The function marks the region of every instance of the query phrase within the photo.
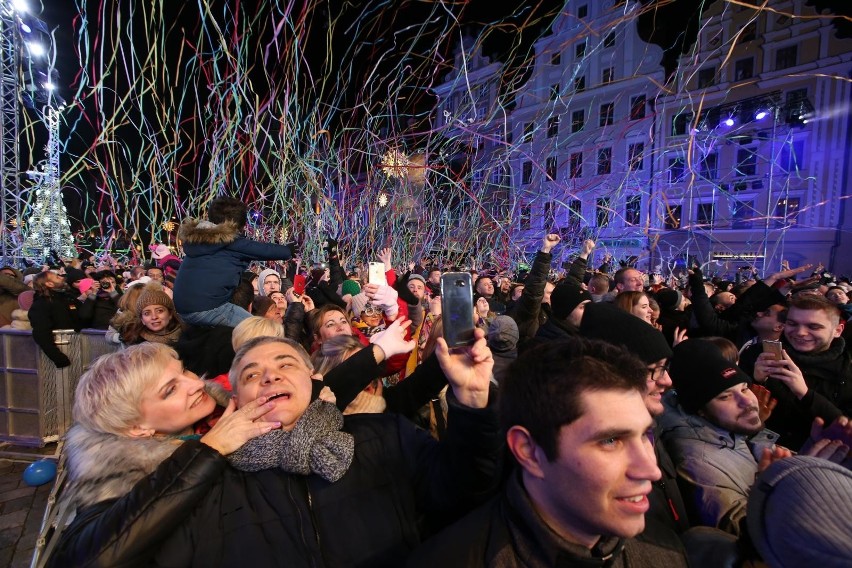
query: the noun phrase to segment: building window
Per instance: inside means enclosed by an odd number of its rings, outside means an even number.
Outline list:
[[[682,206],[677,204],[676,206],[666,207],[666,212],[664,224],[666,230],[676,230],[681,228]]]
[[[628,166],[631,171],[644,169],[644,143],[628,144]]]
[[[747,177],[756,175],[757,154],[754,148],[742,148],[737,151],[737,162],[736,171],[737,175]]]
[[[753,56],[748,58],[742,59],[735,62],[735,74],[734,81],[740,81],[748,79],[753,77],[754,60]]]
[[[715,84],[716,71],[716,67],[709,67],[698,71],[698,88],[706,88],[711,86]]]
[[[586,53],[586,42],[585,40],[575,45],[575,58],[580,59],[584,57]]]
[[[519,222],[521,230],[527,230],[531,228],[531,207],[529,204],[525,204],[520,207],[520,217]]]
[[[602,74],[602,84],[606,84],[610,83],[614,81],[615,69],[614,67],[611,67],[603,69]]]
[[[583,109],[572,112],[572,117],[571,132],[574,133],[578,132],[583,129],[585,123],[584,110]]]
[[[732,207],[732,228],[747,228],[751,227],[754,214],[754,201],[748,201],[734,200]]]
[[[554,202],[550,201],[544,202],[543,211],[543,228],[547,230],[547,232],[551,232],[549,229],[553,226],[554,222]]]
[[[471,177],[472,182],[472,186],[476,188],[481,188],[483,184],[484,178],[484,170],[474,170]]]
[[[625,224],[627,225],[636,226],[640,224],[641,218],[641,195],[633,195],[627,198],[625,213]]]
[[[614,103],[605,103],[600,106],[599,113],[599,126],[602,127],[613,124],[614,120]]]
[[[614,46],[616,37],[615,31],[612,31],[604,37],[603,46],[605,48],[610,48]]]
[[[582,205],[581,201],[577,199],[574,199],[569,202],[568,211],[568,224],[570,228],[575,229],[581,225],[582,217]]]
[[[645,118],[646,95],[641,95],[639,96],[631,98],[630,120],[635,120]]]
[[[586,80],[585,76],[574,77],[574,92],[581,92],[585,90],[586,86]]]
[[[557,52],[551,54],[550,64],[554,66],[560,65],[561,63],[561,52],[557,51]]]
[[[534,126],[535,126],[533,122],[524,123],[522,142],[528,142],[532,140],[534,130]]]
[[[776,70],[786,69],[797,65],[797,45],[793,45],[776,50]]]
[[[558,99],[560,90],[560,85],[557,83],[550,86],[550,100],[553,101]]]
[[[582,176],[583,158],[582,151],[577,153],[572,153],[570,156],[570,178],[577,178]]]
[[[612,159],[612,148],[603,148],[597,151],[597,175],[606,175],[611,173]]]
[[[682,181],[685,176],[685,163],[682,157],[670,158],[668,164],[669,182],[672,183]]]
[[[718,177],[718,155],[716,152],[705,155],[700,162],[700,175],[709,180],[716,180]]]
[[[557,156],[549,156],[546,161],[546,174],[550,180],[555,180],[557,175]]]
[[[612,215],[610,198],[598,198],[596,201],[596,215],[597,227],[608,227],[611,221]]]
[[[530,184],[532,177],[532,167],[533,165],[531,161],[524,161],[522,165],[522,184],[525,185]]]
[[[740,36],[740,42],[742,43],[752,41],[756,38],[756,23],[752,22],[746,26]]]
[[[805,168],[805,140],[794,140],[782,146],[779,158],[779,165],[782,170],[787,173],[794,172],[799,172]]]
[[[672,136],[680,136],[688,134],[689,127],[693,119],[693,114],[690,112],[681,112],[672,119]]]
[[[577,17],[580,19],[586,18],[588,14],[588,7],[587,5],[583,5],[578,7]]]
[[[788,226],[797,224],[797,219],[800,206],[800,198],[796,197],[792,198],[781,198],[777,201],[774,216],[776,225],[784,226]]]
[[[713,201],[708,203],[699,203],[697,208],[696,219],[698,224],[704,226],[712,227],[714,218],[715,207]]]
[[[552,138],[558,135],[558,132],[560,119],[557,115],[548,119],[547,137]]]

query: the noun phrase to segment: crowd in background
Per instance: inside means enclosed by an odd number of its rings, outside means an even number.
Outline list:
[[[33,338],[58,368],[71,363],[53,341],[53,329],[100,328],[127,353],[175,353],[186,372],[216,386],[218,394],[189,430],[224,455],[242,451],[218,441],[237,369],[254,337],[277,337],[305,353],[307,369],[320,374],[331,391],[322,397],[345,417],[369,414],[393,415],[426,431],[444,449],[456,425],[470,419],[452,417],[459,397],[471,408],[490,408],[497,393],[504,446],[492,447],[487,461],[507,450],[517,467],[494,466],[483,498],[413,523],[397,552],[369,550],[357,558],[414,564],[487,565],[553,565],[555,553],[596,558],[621,555],[638,565],[734,565],[763,560],[770,566],[796,566],[800,557],[840,566],[850,558],[848,516],[825,514],[833,507],[848,506],[852,439],[852,357],[848,323],[852,315],[850,280],[811,266],[790,267],[761,277],[749,268],[727,278],[707,278],[696,265],[674,275],[646,274],[632,266],[590,265],[596,243],[587,240],[563,272],[552,267],[560,236],[545,234],[531,267],[522,273],[441,265],[440,259],[394,259],[389,248],[376,249],[374,259],[340,259],[337,240],[327,239],[324,258],[305,266],[290,247],[242,238],[246,206],[227,198],[203,220],[190,220],[182,225],[183,259],[163,244],[151,247],[152,261],[144,266],[97,265],[89,258],[53,259],[53,265],[19,271],[9,266],[0,269],[0,324],[33,331]],[[616,452],[593,473],[577,471],[561,452],[595,463],[581,441],[566,446],[577,409],[552,402],[574,387],[585,402],[576,424],[596,411],[590,393],[643,392],[623,408],[640,409],[637,420],[603,436],[607,448],[646,444],[651,460],[627,458],[622,472]],[[475,337],[463,363],[453,361],[442,336],[441,274],[471,272]],[[497,522],[509,535],[520,525],[547,526],[571,543],[527,534],[487,540],[483,527]],[[480,372],[486,359],[491,396],[464,391],[462,375]],[[628,482],[643,488],[620,498],[614,511],[595,501]],[[605,382],[602,375],[628,375],[632,367],[640,377],[638,384]],[[439,531],[497,493],[499,497],[449,530]],[[316,538],[329,566],[350,543],[337,550]],[[383,282],[369,281],[368,261],[383,263]],[[90,424],[85,438],[115,434],[107,428]],[[76,562],[81,551],[71,539],[62,554]],[[607,399],[610,419],[624,401]],[[584,531],[592,536],[588,546],[575,550]],[[156,427],[150,435],[188,433]],[[636,510],[646,523],[635,525]],[[123,498],[124,488],[107,500]]]

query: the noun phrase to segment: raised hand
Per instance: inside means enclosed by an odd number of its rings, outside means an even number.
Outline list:
[[[546,253],[550,253],[553,248],[561,241],[561,237],[557,233],[552,233],[544,236],[542,243],[541,251]]]
[[[759,416],[761,421],[765,423],[778,403],[777,399],[773,398],[771,392],[764,386],[757,384],[752,384],[749,388],[755,395],[758,401],[759,409]]]
[[[588,257],[594,249],[596,245],[595,241],[591,239],[586,239],[584,242],[579,256],[583,258],[588,258]]]
[[[214,449],[223,455],[227,455],[238,449],[250,439],[267,433],[274,429],[282,427],[280,422],[268,422],[260,419],[276,406],[267,402],[267,397],[260,397],[236,411],[235,399],[231,400],[222,416],[209,432],[202,437],[200,441]]]
[[[394,288],[388,285],[384,285],[368,283],[364,286],[363,290],[366,296],[371,300],[373,304],[381,307],[385,314],[390,319],[396,319],[399,307],[397,303],[398,293]]]
[[[409,353],[414,349],[415,340],[405,340],[406,331],[410,326],[412,322],[408,319],[397,319],[389,326],[384,330],[375,334],[370,337],[370,343],[380,348],[385,359],[386,359],[398,354]],[[381,362],[380,357],[376,353],[376,358],[377,362]]]
[[[474,343],[469,346],[455,349],[451,351],[442,337],[437,338],[436,354],[440,365],[458,401],[462,404],[471,408],[484,408],[488,402],[488,396],[494,363],[491,351],[487,346],[485,338],[485,332],[477,327],[474,331]]]
[[[390,247],[385,247],[379,251],[378,258],[384,263],[385,273],[393,269],[392,258],[392,251]]]

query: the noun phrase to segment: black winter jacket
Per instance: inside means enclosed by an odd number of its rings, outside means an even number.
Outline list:
[[[818,354],[801,353],[797,351],[782,337],[783,348],[801,371],[808,387],[808,392],[801,400],[797,399],[783,382],[771,378],[766,381],[766,386],[778,402],[765,426],[780,435],[779,443],[797,452],[810,436],[811,425],[815,417],[821,417],[828,425],[841,415],[852,416],[852,352],[842,336],[833,340],[828,350]],[[757,357],[753,354],[749,358],[751,368],[743,367],[744,371],[753,375],[753,364]],[[749,349],[753,351],[762,350],[762,345],[759,343]]]
[[[186,442],[157,468],[157,475],[145,477],[122,497],[88,506],[63,534],[50,566],[124,566],[144,564],[162,566],[254,566],[310,567],[400,566],[428,532],[458,517],[493,493],[499,481],[501,438],[493,407],[474,411],[451,403],[448,436],[440,443],[398,415],[372,414],[346,416],[343,429],[355,437],[355,459],[346,474],[334,484],[313,475],[303,476],[272,469],[253,473],[241,472],[224,465],[224,459],[213,450],[197,442]],[[99,492],[100,482],[115,483],[115,476],[140,475],[137,468],[113,470],[86,473],[87,479],[76,478],[76,486]],[[141,460],[134,439],[112,437],[132,464]],[[105,453],[86,439],[91,452]]]
[[[58,293],[50,296],[36,294],[28,314],[33,330],[32,334],[35,341],[42,350],[59,368],[67,366],[71,363],[56,345],[53,336],[53,330],[71,329],[78,331],[87,326],[91,318],[91,309],[82,311],[81,306],[77,299],[66,294]]]
[[[522,485],[519,473],[510,478],[504,494],[464,518],[424,544],[411,555],[408,564],[409,568],[474,568],[478,567],[511,568],[543,568],[564,567],[591,568],[595,567],[668,568],[686,567],[687,563],[682,546],[676,535],[664,527],[651,523],[643,534],[633,539],[602,538],[598,545],[592,550],[567,542],[550,529],[540,517]]]

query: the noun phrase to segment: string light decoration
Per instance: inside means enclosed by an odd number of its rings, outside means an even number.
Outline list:
[[[64,257],[76,257],[76,251],[66,208],[63,203],[60,182],[59,153],[59,110],[48,107],[45,114],[49,137],[46,149],[48,159],[42,165],[41,171],[31,172],[31,176],[36,178],[35,191],[35,201],[31,208],[28,221],[25,225],[24,254],[30,258],[43,260],[48,258],[52,251]]]

